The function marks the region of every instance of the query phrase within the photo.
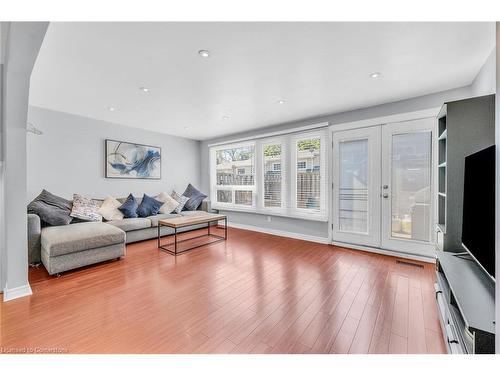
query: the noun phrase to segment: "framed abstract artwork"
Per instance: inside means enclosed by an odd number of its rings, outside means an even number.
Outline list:
[[[105,178],[130,179],[161,179],[161,147],[152,146],[106,139],[105,142]]]

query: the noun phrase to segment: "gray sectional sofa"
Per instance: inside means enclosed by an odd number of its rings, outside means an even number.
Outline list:
[[[144,218],[132,218],[120,220],[100,222],[81,222],[59,226],[53,226],[41,228],[40,218],[34,214],[28,214],[28,248],[30,265],[42,262],[50,275],[58,274],[62,272],[108,260],[122,258],[125,254],[125,244],[158,237],[158,220],[166,218],[195,215],[210,211],[209,202],[204,201],[197,211],[183,211],[179,214],[160,214]],[[161,227],[161,235],[173,234],[173,229],[166,227]],[[186,230],[204,227],[200,226],[187,228]]]

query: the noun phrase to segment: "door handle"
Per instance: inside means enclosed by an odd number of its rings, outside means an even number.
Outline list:
[[[387,185],[383,185],[383,189],[386,190],[387,190],[389,186]]]
[[[382,197],[387,199],[389,196],[389,194],[385,193],[382,195],[384,196]]]

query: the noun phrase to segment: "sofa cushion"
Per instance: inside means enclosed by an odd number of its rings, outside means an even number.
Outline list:
[[[159,215],[150,216],[147,218],[151,220],[151,227],[157,227],[158,225],[158,221],[164,219],[170,218],[181,217],[181,215],[179,214],[157,214]]]
[[[125,242],[125,232],[119,228],[100,222],[85,222],[70,225],[47,227],[42,229],[41,236],[41,244],[43,249],[51,256],[57,256],[101,247]]]
[[[185,210],[189,211],[193,211],[197,210],[203,200],[204,199],[208,196],[201,192],[197,189],[191,184],[189,183],[186,189],[183,194],[183,196],[190,198],[186,203],[184,207]]]
[[[33,201],[28,204],[27,211],[30,214],[35,214],[40,217],[43,226],[50,225],[67,225],[72,221],[72,217],[70,215],[72,207],[72,202],[63,198],[53,194],[44,189]]]
[[[129,195],[125,201],[118,209],[123,213],[125,218],[136,218],[138,217],[137,212],[138,204],[135,198],[132,194],[129,194]]]
[[[151,227],[151,223],[150,219],[146,218],[125,218],[127,219],[118,220],[114,220],[106,222],[106,224],[109,224],[119,228],[124,231],[126,232],[134,230],[142,229]]]
[[[160,208],[163,204],[164,203],[151,197],[144,193],[143,198],[141,203],[137,209],[137,213],[139,217],[145,217],[152,216],[158,214]]]

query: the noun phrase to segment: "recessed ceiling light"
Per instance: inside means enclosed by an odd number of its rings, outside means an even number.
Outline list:
[[[285,102],[285,100],[280,100],[279,99],[278,104],[284,104]]]
[[[210,51],[206,50],[202,50],[198,51],[198,53],[201,57],[206,58],[210,57]]]
[[[116,111],[115,110],[115,108],[113,107],[108,107],[108,110],[112,112]]]
[[[370,74],[370,78],[376,78],[380,77],[381,73],[379,72],[374,72]]]
[[[146,87],[140,87],[139,89],[144,92],[147,93],[149,92],[149,89]]]
[[[231,116],[225,115],[221,118],[224,120],[228,120],[231,118],[229,117]]]

